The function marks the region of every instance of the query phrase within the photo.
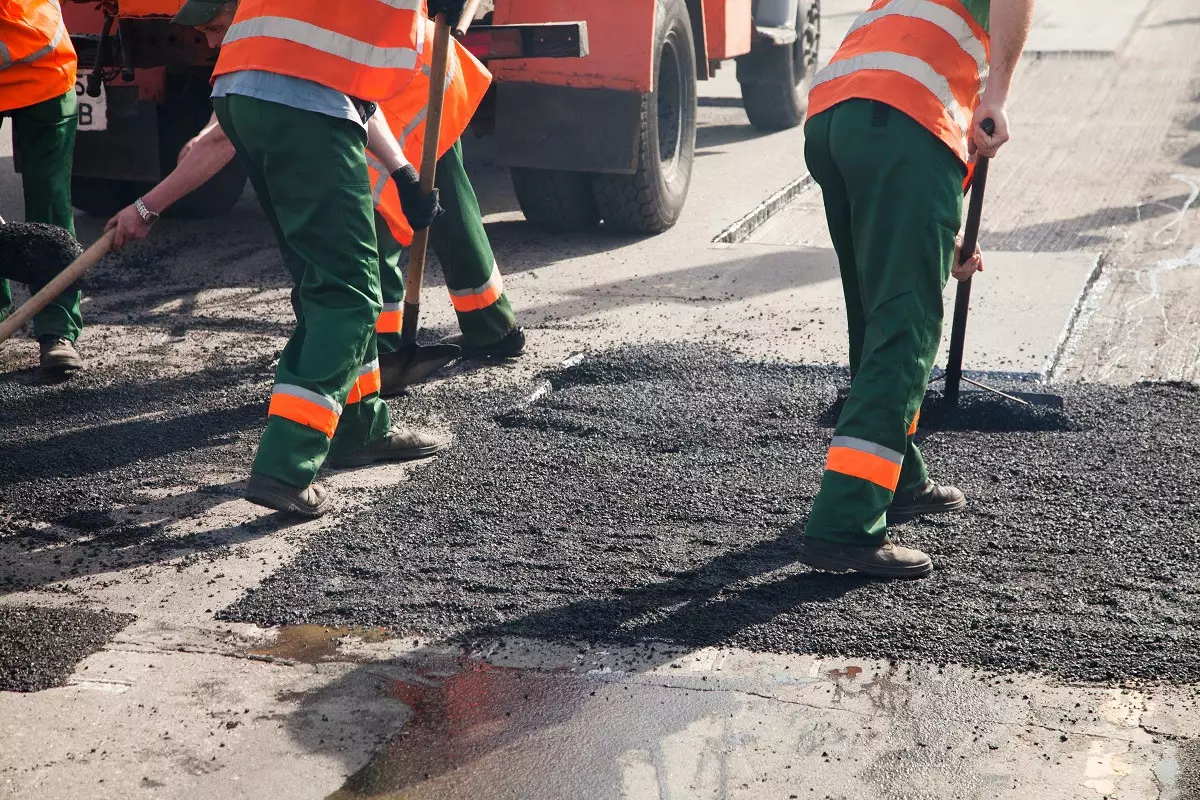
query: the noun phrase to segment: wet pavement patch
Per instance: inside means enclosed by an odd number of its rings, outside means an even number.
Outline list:
[[[338,627],[383,626],[396,631],[472,638],[506,634],[624,643],[654,639],[689,646],[736,645],[758,650],[954,662],[995,670],[1039,670],[1077,681],[1200,681],[1200,575],[1194,545],[1200,477],[1200,397],[1191,386],[1058,387],[1067,397],[1067,415],[1036,426],[1003,400],[971,399],[982,430],[963,429],[927,403],[924,451],[936,478],[959,484],[972,500],[967,513],[895,528],[898,538],[931,553],[939,569],[925,581],[896,583],[812,572],[795,563],[796,542],[821,474],[830,430],[821,423],[846,376],[837,370],[740,362],[725,352],[703,347],[621,349],[548,376],[556,390],[531,406],[520,406],[515,389],[462,396],[429,390],[411,399],[409,409],[439,408],[455,426],[458,444],[399,488],[382,491],[335,532],[317,537],[297,559],[225,611],[223,617],[266,625],[312,623]]]
[[[99,650],[118,632],[134,620],[134,616],[69,608],[52,608],[25,606],[0,606],[0,691],[32,692],[64,685],[80,661]]]

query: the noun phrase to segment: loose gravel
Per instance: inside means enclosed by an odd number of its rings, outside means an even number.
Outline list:
[[[0,606],[0,691],[32,692],[63,685],[80,661],[101,649],[112,637],[133,620],[133,616],[71,608],[53,608],[22,606]]]
[[[759,650],[962,663],[991,670],[1034,670],[1082,681],[1200,682],[1200,570],[1196,566],[1195,525],[1200,509],[1200,393],[1191,385],[1077,386],[1062,388],[1067,411],[1027,410],[989,396],[966,395],[961,411],[946,413],[932,392],[924,411],[923,448],[936,478],[958,484],[972,500],[967,512],[899,527],[897,537],[932,554],[938,569],[924,581],[890,582],[812,572],[794,562],[797,541],[820,477],[837,388],[847,377],[837,370],[741,362],[720,349],[692,347],[622,349],[548,375],[555,391],[528,407],[515,392],[498,390],[470,396],[426,391],[409,401],[410,408],[436,409],[454,424],[458,444],[398,489],[385,492],[333,533],[317,537],[296,560],[222,613],[225,618],[264,624],[370,625],[466,639],[504,634],[622,643],[658,640],[687,646],[736,645]]]

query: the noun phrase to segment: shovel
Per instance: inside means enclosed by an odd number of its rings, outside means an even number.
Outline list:
[[[70,287],[85,273],[111,251],[116,229],[106,233],[58,273],[38,292],[0,324],[0,343],[4,342],[60,294]],[[48,265],[22,263],[6,263],[3,268],[3,277],[9,277],[26,282],[38,282],[55,269]],[[37,226],[19,223],[4,226],[6,234],[15,232],[8,230],[20,226],[23,230],[14,233],[47,240],[46,242],[30,241],[26,252],[37,252],[36,244],[45,244],[48,252],[62,251],[61,242]]]
[[[417,335],[421,293],[429,240],[429,227],[415,232],[410,250],[402,322],[400,347],[394,356],[401,364],[398,382],[401,386],[417,384],[462,355],[459,345],[447,344],[422,345],[417,342]],[[443,13],[436,16],[429,97],[420,173],[420,189],[426,194],[434,191],[447,73],[451,28]],[[456,27],[463,30],[471,23],[465,14]]]
[[[944,376],[945,382],[944,401],[951,409],[959,405],[961,382],[1027,407],[1038,406],[1062,409],[1063,397],[1051,394],[1003,391],[974,380],[963,375],[963,360],[972,281],[968,278],[957,285],[948,363]],[[981,223],[982,209],[990,159],[978,156],[971,185],[971,195],[960,255],[960,263],[965,263],[974,253],[977,242]],[[994,132],[994,122],[988,118],[980,124],[989,136]]]

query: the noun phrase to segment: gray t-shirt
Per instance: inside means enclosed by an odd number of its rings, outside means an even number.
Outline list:
[[[213,85],[212,97],[217,98],[233,94],[252,97],[262,100],[352,121],[365,130],[366,126],[356,106],[346,94],[318,83],[304,79],[260,70],[241,70],[218,76]]]

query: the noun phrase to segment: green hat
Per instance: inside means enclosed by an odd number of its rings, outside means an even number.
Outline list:
[[[232,0],[188,0],[173,18],[172,22],[178,25],[192,27],[205,24],[213,20],[224,6]]]

